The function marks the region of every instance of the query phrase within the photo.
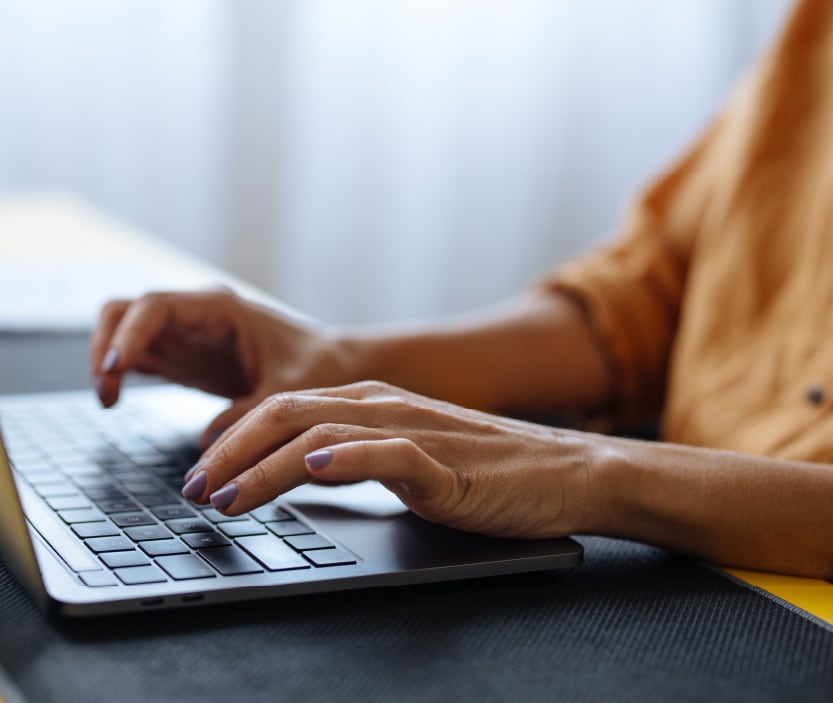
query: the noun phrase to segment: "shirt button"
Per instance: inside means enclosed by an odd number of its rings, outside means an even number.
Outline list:
[[[819,406],[824,402],[825,396],[824,386],[818,385],[813,385],[807,389],[806,394],[807,402],[815,406]]]

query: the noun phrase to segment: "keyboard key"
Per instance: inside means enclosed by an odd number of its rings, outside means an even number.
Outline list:
[[[121,527],[130,527],[134,526],[156,524],[156,520],[147,513],[140,511],[139,512],[117,513],[109,515],[113,522]]]
[[[80,486],[86,495],[93,501],[104,500],[123,500],[128,499],[126,495],[114,486],[110,485],[111,486]]]
[[[109,572],[103,570],[99,571],[91,571],[80,574],[81,579],[84,584],[90,587],[102,587],[118,585],[117,579]]]
[[[110,552],[117,551],[132,550],[133,546],[132,542],[122,535],[111,536],[86,539],[85,543],[91,550],[97,553]]]
[[[92,503],[85,497],[76,493],[76,495],[68,495],[46,498],[47,504],[54,510],[72,510],[84,508],[93,508]]]
[[[226,546],[230,544],[229,540],[222,535],[216,532],[202,532],[198,533],[185,534],[181,539],[191,547],[195,549],[214,547]]]
[[[144,467],[163,467],[170,466],[172,462],[171,457],[163,453],[156,451],[151,447],[146,450],[141,452],[131,452],[130,457],[136,465]]]
[[[248,519],[246,515],[236,516],[227,516],[212,508],[208,508],[201,510],[201,516],[206,519],[216,524],[237,521],[246,520]]]
[[[294,549],[301,551],[323,549],[335,547],[334,544],[319,534],[311,534],[307,535],[288,536],[284,541]]]
[[[11,457],[11,462],[14,468],[22,474],[26,474],[31,471],[39,471],[45,469],[50,469],[53,463],[38,453],[18,451],[9,447],[9,453]],[[7,439],[8,444],[11,440],[11,434]]]
[[[127,585],[135,585],[164,582],[168,580],[164,573],[157,567],[152,565],[116,569],[114,572],[123,583]]]
[[[82,523],[72,525],[72,529],[74,533],[83,539],[94,537],[114,536],[120,534],[120,531],[109,521]]]
[[[246,554],[237,548],[229,546],[199,550],[199,555],[207,561],[219,572],[224,575],[235,575],[253,573],[259,573],[264,570],[261,566]]]
[[[154,557],[158,556],[189,553],[189,549],[177,539],[164,539],[162,540],[144,541],[139,543],[140,548],[147,554]]]
[[[203,560],[191,554],[185,554],[173,556],[161,556],[155,562],[164,569],[170,576],[176,580],[185,580],[207,578],[214,578],[216,575]]]
[[[33,484],[35,492],[43,498],[49,498],[59,496],[64,496],[76,494],[77,490],[73,485],[67,482],[62,483],[38,484]]]
[[[237,537],[251,535],[266,534],[267,531],[262,524],[254,520],[249,520],[245,521],[238,521],[218,524],[218,528],[226,535],[232,537]]]
[[[292,520],[266,523],[266,527],[275,534],[280,537],[291,536],[289,535],[311,534],[315,532],[299,520]]]
[[[181,518],[191,518],[196,517],[196,513],[192,510],[183,505],[163,505],[159,506],[151,507],[151,512],[157,517],[162,520],[167,520]]]
[[[289,520],[295,519],[291,515],[284,510],[273,503],[269,503],[250,512],[249,515],[259,521],[265,523],[274,521]]]
[[[171,536],[170,532],[161,525],[146,525],[126,528],[124,532],[131,539],[137,542],[152,540],[169,539]]]
[[[31,486],[37,486],[49,484],[52,485],[61,484],[65,486],[71,486],[61,473],[55,470],[45,469],[28,472],[22,475]]]
[[[98,500],[96,502],[97,506],[105,513],[117,513],[137,511],[141,510],[140,506],[132,500],[126,498],[116,499],[106,498],[108,499]]]
[[[171,492],[159,490],[156,492],[139,495],[136,497],[141,503],[147,507],[152,507],[162,505],[168,505],[174,503],[177,499]]]
[[[105,515],[98,510],[93,508],[88,509],[66,510],[58,511],[57,513],[65,523],[70,524],[101,521],[105,519]]]
[[[309,566],[300,555],[287,546],[283,541],[270,534],[264,535],[242,537],[237,540],[237,544],[242,547],[253,557],[270,571],[305,568]]]
[[[151,563],[149,559],[143,554],[134,549],[131,551],[121,551],[104,553],[100,557],[103,562],[109,567],[114,569],[122,567],[139,566],[147,565]]]
[[[61,465],[63,472],[72,478],[74,481],[92,479],[111,481],[111,479],[104,469],[93,463],[89,462],[81,463],[65,463]]]
[[[308,551],[303,553],[306,558],[316,566],[321,567],[353,564],[357,563],[355,557],[337,548],[324,549]]]
[[[168,528],[177,534],[181,534],[197,532],[211,532],[213,529],[210,524],[205,521],[198,518],[185,518],[181,519],[167,520],[166,524]]]
[[[129,492],[138,496],[158,493],[164,491],[164,487],[156,481],[149,479],[143,479],[141,480],[126,480],[122,481],[124,488]]]

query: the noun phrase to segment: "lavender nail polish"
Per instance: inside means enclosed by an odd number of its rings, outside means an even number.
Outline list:
[[[120,356],[119,350],[111,347],[106,353],[102,362],[101,371],[106,374],[112,372],[118,363]]]
[[[204,471],[200,471],[183,486],[181,493],[187,500],[196,500],[205,490],[207,483],[207,476]]]
[[[201,458],[187,471],[183,478],[184,483],[188,483],[192,477],[201,466],[205,463],[205,459]]]
[[[333,458],[333,453],[329,450],[323,449],[325,450],[318,450],[310,453],[305,456],[305,462],[308,468],[312,470],[324,468],[325,466],[329,465]]]
[[[232,504],[238,496],[239,493],[239,489],[236,483],[231,483],[214,492],[210,497],[210,501],[213,507],[218,510],[224,510]]]

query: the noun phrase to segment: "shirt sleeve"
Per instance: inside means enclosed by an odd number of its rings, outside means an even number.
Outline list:
[[[831,58],[829,35],[833,16],[831,0],[798,0],[779,37],[740,85],[726,107],[685,154],[637,197],[612,242],[557,270],[542,283],[548,290],[561,292],[578,301],[609,365],[613,386],[611,419],[626,423],[656,418],[665,399],[667,378],[681,322],[704,317],[720,322],[712,307],[721,304],[719,291],[732,296],[731,286],[714,287],[714,258],[737,260],[738,272],[768,271],[771,252],[753,244],[768,227],[774,202],[784,203],[785,193],[807,188],[797,176],[806,170],[795,158],[809,148],[823,151],[826,141],[816,138],[811,148],[800,141],[811,125],[825,119],[819,106],[828,104]],[[723,343],[724,328],[716,324],[702,329],[710,346]],[[677,369],[675,384],[681,383]]]
[[[657,179],[637,198],[625,217],[622,228],[612,242],[562,267],[542,283],[546,289],[564,293],[577,301],[584,312],[609,366],[614,392],[609,418],[617,424],[636,424],[656,419],[664,394],[665,378],[684,295],[687,266],[706,207],[715,185],[711,176],[720,159],[726,123],[731,117],[728,110],[717,118],[694,145],[672,168]]]

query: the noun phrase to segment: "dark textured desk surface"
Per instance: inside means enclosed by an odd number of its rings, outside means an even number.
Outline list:
[[[254,604],[78,622],[46,621],[0,566],[0,659],[29,701],[43,701],[303,701],[695,701],[830,701],[833,697],[833,634],[781,606],[692,562],[642,545],[594,538],[586,539],[587,563],[564,571],[392,589],[379,589],[277,600]]]
[[[78,622],[49,620],[39,613],[0,564],[0,661],[29,701],[114,701],[120,703],[167,701],[517,701],[833,701],[833,633],[688,559],[639,544],[596,538],[579,538],[586,546],[586,564],[568,570],[452,583],[318,595],[226,607],[183,610]],[[66,348],[70,357],[84,347],[80,339],[50,342],[51,352]],[[60,386],[71,387],[73,373],[64,373]],[[87,373],[76,357],[76,373]],[[28,360],[41,358],[35,349]]]

